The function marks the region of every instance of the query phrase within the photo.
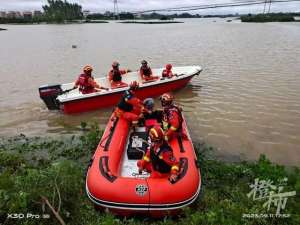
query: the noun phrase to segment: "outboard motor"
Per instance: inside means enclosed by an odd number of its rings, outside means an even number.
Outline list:
[[[56,98],[57,98],[58,95],[62,93],[61,85],[45,85],[40,87],[39,86],[39,91],[40,97],[44,102],[49,110],[55,110],[60,109],[59,104],[59,103]]]

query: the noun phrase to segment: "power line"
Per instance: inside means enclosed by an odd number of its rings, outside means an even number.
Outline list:
[[[178,7],[171,8],[157,9],[148,10],[140,11],[133,12],[133,14],[147,13],[154,12],[161,12],[163,11],[168,12],[172,12],[176,11],[179,12],[188,11],[192,11],[204,9],[220,8],[233,7],[239,7],[252,5],[265,4],[268,0],[264,1],[246,1],[234,3],[215,4],[203,5],[194,6]],[[299,2],[300,0],[273,0],[273,3],[278,3],[295,2]],[[269,6],[269,12],[270,10],[270,4]]]

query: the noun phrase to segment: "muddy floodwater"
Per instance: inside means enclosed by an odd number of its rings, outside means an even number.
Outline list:
[[[49,112],[39,98],[38,89],[39,85],[70,82],[76,78],[85,64],[93,64],[95,77],[106,75],[113,60],[118,60],[123,68],[138,69],[140,60],[147,59],[153,68],[160,67],[171,62],[174,66],[201,65],[204,69],[200,76],[194,78],[187,87],[175,93],[177,103],[183,107],[193,141],[203,141],[218,148],[217,154],[224,158],[254,160],[262,153],[266,154],[272,161],[288,165],[299,165],[300,161],[300,23],[287,23],[245,24],[235,20],[229,23],[224,19],[191,19],[178,24],[143,25],[139,24],[120,24],[113,22],[106,24],[46,25],[0,25],[8,30],[0,33],[0,136],[4,137],[20,134],[44,136],[78,133],[81,121],[100,123],[101,127],[105,126],[112,109],[107,109],[76,115],[64,115],[58,112]],[[78,48],[71,48],[74,44]]]

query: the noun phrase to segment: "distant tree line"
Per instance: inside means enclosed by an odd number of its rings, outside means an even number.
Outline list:
[[[254,15],[250,14],[242,16],[241,17],[241,21],[244,22],[290,22],[295,21],[295,16],[299,16],[299,13],[270,13],[268,14],[258,14]]]
[[[43,15],[39,16],[23,17],[4,18],[0,18],[0,23],[39,23],[43,22],[52,23],[57,23],[70,22],[75,20],[79,20],[83,19],[82,7],[79,4],[75,3],[70,3],[65,0],[66,1],[58,0],[48,0],[48,5],[44,5],[43,8],[44,12]]]

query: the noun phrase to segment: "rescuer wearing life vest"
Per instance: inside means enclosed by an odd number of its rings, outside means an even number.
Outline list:
[[[117,106],[117,107],[114,113],[116,117],[123,117],[134,125],[136,125],[142,113],[143,107],[141,100],[139,98],[135,97],[135,93],[139,86],[138,82],[137,81],[133,81],[130,85],[130,86],[129,90],[125,91],[125,92]]]
[[[151,69],[148,65],[147,61],[146,60],[142,60],[141,64],[143,65],[140,68],[140,75],[142,79],[142,80],[147,81],[157,80],[160,77],[156,76],[153,76],[152,70]]]
[[[112,63],[112,69],[109,71],[108,78],[111,84],[111,87],[114,88],[122,87],[126,87],[129,85],[126,83],[122,82],[122,75],[126,74],[127,73],[132,71],[128,69],[126,70],[120,70],[119,67],[120,64],[116,61]]]
[[[154,107],[154,99],[152,98],[146,98],[143,102],[144,107],[143,114],[144,124],[147,129],[149,129],[156,125],[160,125],[160,124],[162,121],[162,110],[155,110]]]
[[[143,158],[144,159],[137,161],[137,165],[139,169],[139,173],[142,173],[143,169],[144,170],[152,174],[149,176],[152,178],[158,178],[169,177],[170,182],[173,182],[177,180],[179,169],[179,164],[175,157],[174,157],[172,148],[170,147],[164,139],[164,132],[160,126],[156,126],[150,129],[149,134],[151,140],[151,144]]]
[[[164,93],[160,98],[162,107],[163,107],[162,126],[164,131],[165,139],[166,141],[170,141],[172,138],[180,136],[186,137],[185,136],[182,132],[182,125],[183,119],[181,109],[173,103],[173,98],[172,94],[168,93]]]
[[[162,73],[162,77],[168,78],[172,78],[175,74],[173,74],[172,69],[172,65],[171,64],[167,64],[165,67],[165,68]]]
[[[93,68],[89,65],[87,65],[83,68],[83,72],[78,78],[75,82],[74,89],[79,87],[79,91],[83,94],[87,94],[99,91],[102,89],[105,90],[110,90],[107,88],[101,87],[94,79],[94,78],[92,75]]]

